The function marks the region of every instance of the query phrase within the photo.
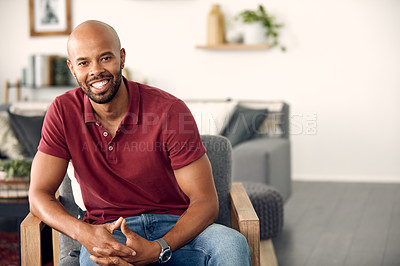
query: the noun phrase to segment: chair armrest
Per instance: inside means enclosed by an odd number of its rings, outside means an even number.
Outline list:
[[[242,184],[238,182],[234,182],[231,189],[230,193],[231,201],[231,227],[241,232],[246,238],[248,242],[251,252],[251,258],[253,266],[260,266],[260,230],[259,219],[247,194]]]
[[[52,247],[53,255],[53,261],[54,265],[57,265],[59,261],[59,232],[51,228],[51,239],[52,245],[48,245],[49,230],[44,230],[49,228],[45,223],[31,213],[29,213],[22,222],[20,226],[21,259],[21,265],[24,266],[32,265],[34,266],[43,264],[42,257],[43,252],[51,252],[51,250],[41,250],[47,248]],[[59,200],[59,193],[57,190],[56,195],[56,199]],[[47,236],[43,235],[47,234]]]
[[[41,232],[45,225],[40,219],[30,213],[26,217],[21,224],[20,240],[21,244],[21,266],[30,265],[42,265],[41,248]]]

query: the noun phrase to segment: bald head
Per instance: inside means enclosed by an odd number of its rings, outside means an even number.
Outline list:
[[[68,39],[67,46],[68,55],[71,59],[71,54],[73,54],[75,49],[84,42],[89,45],[96,41],[105,40],[111,44],[113,49],[121,50],[121,45],[120,40],[116,31],[109,25],[103,22],[95,20],[89,20],[80,24],[73,30]]]
[[[67,61],[68,66],[78,83],[84,93],[90,98],[93,103],[103,104],[112,101],[118,92],[120,87],[123,86],[121,72],[124,67],[125,59],[125,49],[121,48],[120,40],[115,30],[107,24],[99,21],[89,20],[77,26],[69,36],[67,46],[69,59]]]

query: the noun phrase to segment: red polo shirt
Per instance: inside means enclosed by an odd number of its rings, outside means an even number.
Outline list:
[[[188,208],[189,200],[178,186],[173,170],[183,167],[200,158],[205,153],[205,149],[201,141],[196,124],[189,110],[183,102],[175,97],[159,89],[133,82],[124,79],[129,95],[129,104],[128,111],[113,139],[109,133],[95,117],[94,112],[88,97],[84,94],[80,88],[74,89],[56,98],[51,105],[46,115],[43,126],[41,139],[38,150],[44,153],[72,161],[75,171],[75,175],[80,185],[84,202],[87,209],[84,219],[88,223],[99,224],[116,219],[121,216],[125,217],[139,215],[143,213],[170,214],[180,215]]]

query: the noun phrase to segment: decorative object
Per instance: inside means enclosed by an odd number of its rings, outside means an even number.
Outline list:
[[[71,74],[67,64],[67,59],[69,58],[63,57],[55,57],[53,60],[51,67],[52,68],[53,80],[53,84],[57,86],[66,86],[71,84]]]
[[[279,37],[279,31],[283,24],[277,23],[275,17],[266,13],[264,6],[260,4],[257,10],[247,10],[243,11],[237,15],[236,19],[242,20],[244,24],[244,43],[247,44],[268,43],[272,46],[277,46],[279,43],[278,39]],[[286,51],[286,47],[281,46],[282,51]]]
[[[259,43],[251,44],[243,43],[243,38],[242,33],[239,28],[233,27],[228,23],[227,28],[225,25],[224,17],[222,13],[218,4],[214,4],[208,16],[207,27],[207,43],[204,45],[198,45],[195,47],[199,49],[214,50],[265,50],[271,47],[268,43]]]
[[[33,36],[67,35],[71,33],[71,7],[70,0],[29,0],[30,26],[30,35]]]
[[[222,131],[221,134],[229,139],[233,147],[245,141],[252,139],[257,133],[264,120],[266,120],[268,112],[268,109],[255,109],[249,108],[239,105],[237,105],[231,116],[229,121],[226,126]]]
[[[5,161],[7,162],[0,161],[0,198],[19,198],[28,196],[29,184],[29,178],[31,166],[31,161],[19,160],[14,160],[10,161]]]
[[[234,30],[230,30],[225,33],[226,42],[230,44],[235,44],[242,43],[243,41],[243,35],[240,31]]]
[[[210,45],[217,45],[222,44],[225,42],[224,37],[225,33],[224,26],[224,20],[223,15],[220,10],[220,6],[216,4],[214,4],[208,16],[208,23],[207,40],[207,44]]]

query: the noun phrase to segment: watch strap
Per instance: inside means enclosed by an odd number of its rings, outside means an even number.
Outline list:
[[[171,251],[170,247],[164,239],[160,238],[161,239],[157,239],[154,241],[158,242],[161,247],[161,252],[159,256],[159,263],[165,263],[169,261],[172,255],[172,251]]]
[[[166,249],[170,248],[166,241],[164,239],[160,238],[155,240],[155,241],[159,243],[162,249],[162,251]]]

